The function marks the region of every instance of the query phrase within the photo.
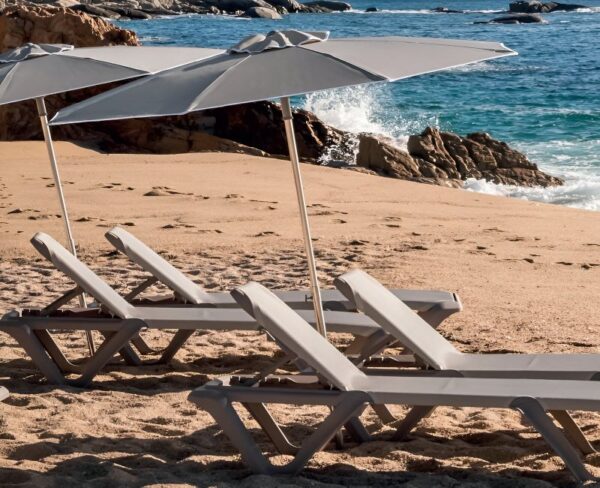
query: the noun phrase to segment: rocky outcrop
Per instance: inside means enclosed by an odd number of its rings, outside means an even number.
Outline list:
[[[281,109],[278,105],[270,102],[259,102],[250,104],[222,108],[204,112],[205,115],[214,118],[213,134],[219,137],[233,140],[239,143],[256,148],[273,155],[287,155],[288,151]],[[313,113],[303,110],[296,110],[294,114],[294,125],[299,153],[301,158],[308,161],[317,162],[328,147],[337,147],[345,145],[350,135],[325,124]]]
[[[243,15],[243,17],[254,18],[261,18],[265,19],[278,20],[282,19],[281,15],[275,10],[269,7],[252,7],[246,11]]]
[[[266,8],[281,14],[286,14],[290,12],[327,12],[347,10],[352,7],[347,3],[331,0],[321,0],[305,5],[296,0],[221,0],[0,0],[0,10],[5,5],[23,7],[37,6],[66,7],[93,16],[117,20],[122,19],[137,19],[141,20],[160,15],[197,14],[218,14],[241,15],[248,13],[247,17],[274,18],[272,12],[250,10],[256,8]]]
[[[371,170],[381,175],[416,181],[449,186],[462,186],[462,181],[470,178],[483,179],[496,183],[526,186],[540,186],[544,187],[561,185],[564,181],[543,172],[523,154],[509,147],[506,143],[493,139],[489,134],[481,132],[470,134],[465,137],[431,128],[428,128],[419,135],[413,135],[409,138],[406,151],[399,149],[388,139],[371,134],[361,134],[359,138],[359,149],[356,162],[357,166]]]
[[[476,21],[475,24],[519,24],[542,23],[546,23],[546,22],[541,15],[533,13],[532,14],[520,13],[515,13],[515,14],[498,17],[488,21]]]
[[[315,7],[327,10],[328,11],[344,11],[351,10],[352,6],[348,3],[340,1],[332,0],[316,0],[314,1],[306,2],[304,5],[308,7]]]
[[[547,13],[559,11],[572,11],[583,8],[589,8],[583,5],[552,2],[543,3],[536,0],[529,1],[517,1],[509,4],[509,11],[517,13]]]
[[[12,49],[27,42],[42,43],[66,43],[81,46],[100,46],[121,44],[132,45],[138,45],[138,40],[134,33],[128,30],[118,28],[102,19],[89,17],[89,15],[64,8],[35,7],[7,7],[0,16],[0,50]]]

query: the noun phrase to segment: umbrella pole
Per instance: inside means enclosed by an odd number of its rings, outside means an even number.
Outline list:
[[[293,172],[300,214],[310,278],[313,304],[316,319],[317,329],[325,338],[327,332],[325,323],[320,290],[318,280],[317,271],[305,198],[300,168],[298,152],[293,123],[293,117],[289,99],[288,97],[281,97],[281,104],[290,158],[292,165]]]
[[[40,97],[35,99],[44,137],[52,170],[54,180],[58,195],[69,248],[74,256],[77,255],[75,242],[73,236],[60,175],[58,168],[53,142],[50,130],[44,97]],[[86,331],[87,344],[90,354],[94,354],[95,350],[95,346],[93,337],[91,331]],[[79,298],[81,307],[87,308],[87,306],[84,293]]]

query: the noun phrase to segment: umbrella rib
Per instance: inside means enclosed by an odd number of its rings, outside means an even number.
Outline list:
[[[428,40],[433,41],[443,41],[446,39],[424,37],[419,40],[411,40],[407,38],[389,37],[373,37],[371,38],[362,38],[362,42],[379,42],[387,40],[393,40],[400,43],[413,44],[431,45],[449,47],[456,47],[494,52],[511,54],[512,53],[516,53],[513,49],[508,48],[502,43],[491,41],[471,41],[474,42],[485,42],[496,43],[504,49],[496,49],[488,47],[481,47],[464,44],[450,44],[443,42],[423,42]],[[332,40],[336,42],[350,42],[355,41],[355,39],[349,38],[337,38]],[[310,44],[301,47],[303,47],[310,50]]]
[[[201,99],[205,96],[207,91],[232,69],[238,67],[244,62],[251,57],[251,55],[247,55],[238,62],[230,66],[216,77],[213,81],[208,84],[188,106],[188,110],[179,115],[199,110],[200,109],[193,108],[198,105],[200,99]]]

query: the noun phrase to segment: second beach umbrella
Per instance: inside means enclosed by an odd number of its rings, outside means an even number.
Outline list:
[[[289,97],[329,89],[375,82],[392,81],[472,63],[517,54],[500,43],[426,38],[385,37],[328,39],[329,32],[304,32],[289,30],[248,37],[225,52],[209,59],[146,77],[61,110],[52,121],[51,125],[145,117],[181,115],[196,111],[257,101],[280,98],[290,158],[292,164],[310,277],[312,298],[319,332],[326,336],[326,331],[297,149]]]

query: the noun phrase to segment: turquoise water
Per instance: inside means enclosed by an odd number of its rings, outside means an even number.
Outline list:
[[[400,35],[496,40],[519,52],[519,56],[465,67],[390,84],[362,87],[317,94],[295,100],[296,104],[311,110],[331,124],[347,130],[381,132],[396,138],[401,145],[408,134],[417,132],[430,125],[461,133],[484,130],[522,150],[545,170],[568,179],[564,188],[549,190],[525,190],[472,181],[467,185],[474,190],[563,204],[600,211],[600,0],[577,1],[592,7],[578,12],[546,14],[544,25],[476,25],[475,21],[490,19],[508,6],[508,1],[474,0],[457,1],[355,0],[351,12],[328,14],[292,14],[279,21],[212,16],[186,16],[145,21],[120,22],[121,26],[135,30],[146,44],[172,44],[226,48],[247,35],[276,29],[329,30],[333,37]],[[440,5],[469,11],[463,14],[437,14],[427,10]],[[364,8],[377,6],[381,12],[365,13]]]

